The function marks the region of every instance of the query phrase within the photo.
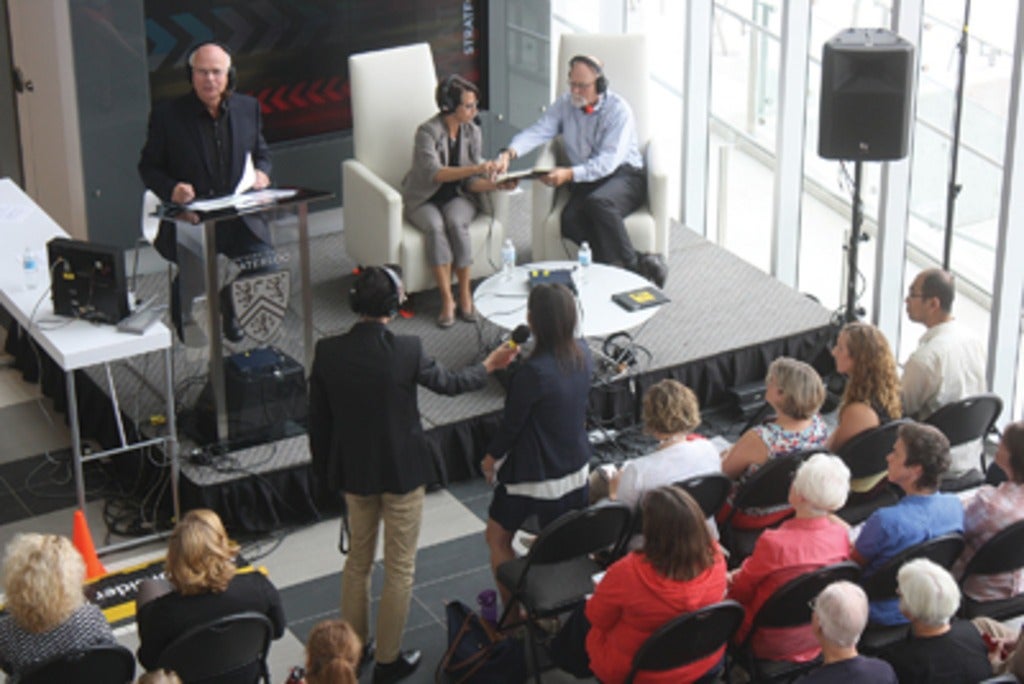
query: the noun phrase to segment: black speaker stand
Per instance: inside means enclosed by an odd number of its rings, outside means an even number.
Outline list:
[[[862,235],[861,231],[863,219],[863,213],[861,199],[862,169],[863,160],[857,159],[854,163],[854,177],[851,227],[847,249],[847,282],[846,305],[844,318],[845,322],[851,322],[859,319],[861,314],[857,306],[857,290],[858,256],[859,243],[866,240],[866,236]]]

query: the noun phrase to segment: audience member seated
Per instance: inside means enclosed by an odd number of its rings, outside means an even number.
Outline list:
[[[970,560],[982,545],[1003,528],[1024,518],[1024,422],[1015,422],[1005,428],[995,456],[995,464],[1007,475],[1008,480],[995,487],[987,485],[980,487],[972,498],[965,502],[964,523],[965,549],[953,568],[953,576],[960,577]],[[976,600],[987,601],[1008,598],[1024,592],[1024,572],[1019,570],[1011,573],[972,576],[964,586],[964,593]]]
[[[829,585],[818,595],[813,604],[812,621],[812,631],[822,649],[824,665],[798,681],[802,684],[898,684],[895,674],[888,662],[858,654],[857,644],[868,620],[868,603],[866,593],[857,585],[843,580]]]
[[[759,538],[752,553],[739,568],[730,574],[728,596],[742,604],[746,611],[746,616],[735,639],[738,644],[745,639],[756,613],[768,598],[785,583],[807,572],[847,560],[851,552],[847,526],[830,514],[845,505],[849,487],[849,470],[838,457],[826,454],[816,454],[803,463],[798,470],[790,489],[789,501],[795,510],[795,517],[784,522],[776,529],[766,530]],[[761,629],[753,636],[751,647],[756,658],[800,662],[812,661],[821,652],[809,625],[790,628]]]
[[[963,509],[956,495],[937,493],[939,478],[950,467],[948,439],[937,429],[929,425],[909,423],[900,426],[893,450],[887,457],[887,479],[902,488],[906,495],[895,505],[878,509],[866,520],[856,540],[852,558],[864,568],[864,577],[870,577],[886,562],[907,548],[943,534],[963,531]],[[894,625],[906,623],[906,619],[900,612],[898,600],[891,599],[871,602],[870,621],[877,624]]]
[[[322,621],[314,626],[307,639],[306,648],[305,684],[357,684],[363,649],[360,638],[346,621],[338,619]]]
[[[959,607],[960,595],[956,581],[944,568],[926,559],[917,559],[904,564],[898,574],[899,606],[911,625],[909,638],[891,646],[881,654],[892,665],[901,684],[973,684],[992,676],[992,669],[984,642],[978,629],[968,621],[950,621]]]
[[[825,398],[825,388],[819,375],[809,364],[787,357],[780,357],[772,362],[767,372],[765,398],[776,414],[773,420],[747,430],[732,447],[722,453],[722,471],[731,478],[738,481],[737,488],[749,476],[773,457],[824,446],[828,436],[827,427],[818,413]],[[733,517],[732,526],[743,529],[758,529],[769,526],[789,515],[790,506],[782,506],[777,508],[738,511]],[[728,504],[732,503],[731,495]]]
[[[112,644],[115,640],[107,621],[98,607],[86,601],[83,589],[85,566],[81,556],[69,540],[63,536],[28,533],[16,535],[7,546],[3,563],[3,580],[6,614],[0,617],[0,667],[15,680],[24,669],[32,665],[99,644]]]
[[[642,417],[645,431],[658,440],[657,449],[651,454],[625,462],[621,468],[608,473],[604,467],[596,469],[590,475],[590,502],[594,503],[606,497],[636,508],[645,492],[656,487],[672,484],[694,476],[720,472],[720,463],[717,451],[708,440],[692,433],[700,424],[700,412],[697,398],[689,388],[675,380],[665,379],[650,387],[643,396]]]
[[[872,325],[862,322],[850,322],[842,328],[832,351],[837,371],[848,378],[838,411],[838,423],[828,442],[829,449],[834,452],[859,433],[899,418],[902,414],[900,388],[895,359],[887,340],[881,331]]]
[[[623,682],[630,669],[634,656],[645,640],[659,628],[676,617],[722,600],[726,586],[726,566],[721,550],[709,534],[701,508],[691,496],[679,488],[668,486],[647,491],[642,501],[644,543],[641,550],[629,554],[612,565],[585,606],[572,614],[552,645],[552,657],[558,666],[580,677],[596,676],[602,682]],[[724,655],[724,648],[712,655],[674,670],[641,673],[635,681],[639,684],[676,684],[680,682],[715,681]]]
[[[190,629],[219,618],[247,611],[264,613],[273,622],[275,640],[284,634],[285,618],[277,589],[258,571],[237,573],[235,560],[239,546],[229,539],[220,519],[214,511],[207,509],[194,509],[185,514],[175,527],[169,539],[166,563],[167,580],[147,580],[140,584],[137,601],[136,618],[140,643],[138,654],[139,662],[148,670],[156,667],[161,653],[170,643]],[[254,681],[259,672],[257,663],[250,671],[240,672],[229,681]]]

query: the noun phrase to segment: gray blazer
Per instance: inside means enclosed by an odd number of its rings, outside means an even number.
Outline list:
[[[442,185],[433,180],[439,169],[448,165],[448,134],[443,115],[439,113],[426,121],[418,127],[415,135],[412,167],[403,179],[402,186],[402,196],[406,211],[410,211],[427,201]],[[466,123],[461,125],[459,165],[474,165],[482,162],[482,136],[480,127],[473,123]],[[468,184],[476,175],[461,181],[460,194],[470,200],[480,209],[479,195],[468,190]]]

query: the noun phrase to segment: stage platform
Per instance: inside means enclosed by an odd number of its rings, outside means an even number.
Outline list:
[[[642,390],[661,379],[672,376],[694,389],[705,409],[727,404],[729,387],[763,379],[770,360],[783,354],[807,360],[824,373],[832,370],[828,348],[832,334],[829,312],[813,300],[794,291],[721,248],[676,224],[671,229],[670,275],[664,291],[671,300],[651,320],[631,333],[638,363],[623,374],[602,367],[591,392],[592,427],[624,427],[638,422]],[[258,532],[317,519],[330,502],[316,496],[311,480],[305,434],[222,454],[199,446],[182,428],[181,433],[181,491],[183,507],[208,506],[218,511],[233,530]],[[500,419],[505,391],[494,377],[484,390],[450,399],[421,389],[418,397],[424,426],[433,451],[437,485],[478,477],[477,464]],[[440,301],[434,291],[413,296],[414,318],[397,318],[391,325],[395,333],[420,335],[429,354],[453,369],[479,360],[502,339],[503,332],[485,321],[440,330],[435,323]],[[315,338],[346,331],[356,319],[346,304],[354,264],[347,258],[341,231],[313,237],[311,247]],[[161,366],[156,358],[141,357],[111,368],[128,434],[159,431],[162,413]],[[79,387],[83,426],[104,446],[119,442],[105,371],[101,368],[88,370]],[[205,352],[178,346],[175,351],[175,391],[180,426],[188,426],[188,415],[205,383]],[[302,362],[301,327],[290,313],[272,344]],[[167,278],[164,272],[139,278],[138,294],[167,298]],[[129,467],[131,477],[163,467],[162,455],[150,455]],[[10,334],[7,346],[24,366],[32,366],[34,354]],[[64,383],[47,380],[44,367],[44,388],[60,400]],[[295,248],[286,226],[277,236],[278,249]],[[516,235],[520,255],[528,259],[528,236]],[[242,351],[255,345],[228,346],[228,353]],[[604,340],[592,340],[592,348],[600,352]]]

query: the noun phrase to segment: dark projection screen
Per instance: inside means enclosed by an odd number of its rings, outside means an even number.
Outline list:
[[[426,41],[431,45],[439,77],[456,72],[477,84],[486,95],[487,54],[484,45],[486,0],[213,0],[145,0],[145,20],[150,91],[153,107],[189,91],[184,69],[186,58],[193,46],[213,39],[229,47],[237,73],[237,89],[260,99],[266,138],[269,143],[306,138],[351,129],[347,59],[350,54]],[[394,74],[391,86],[402,89],[402,74]]]

